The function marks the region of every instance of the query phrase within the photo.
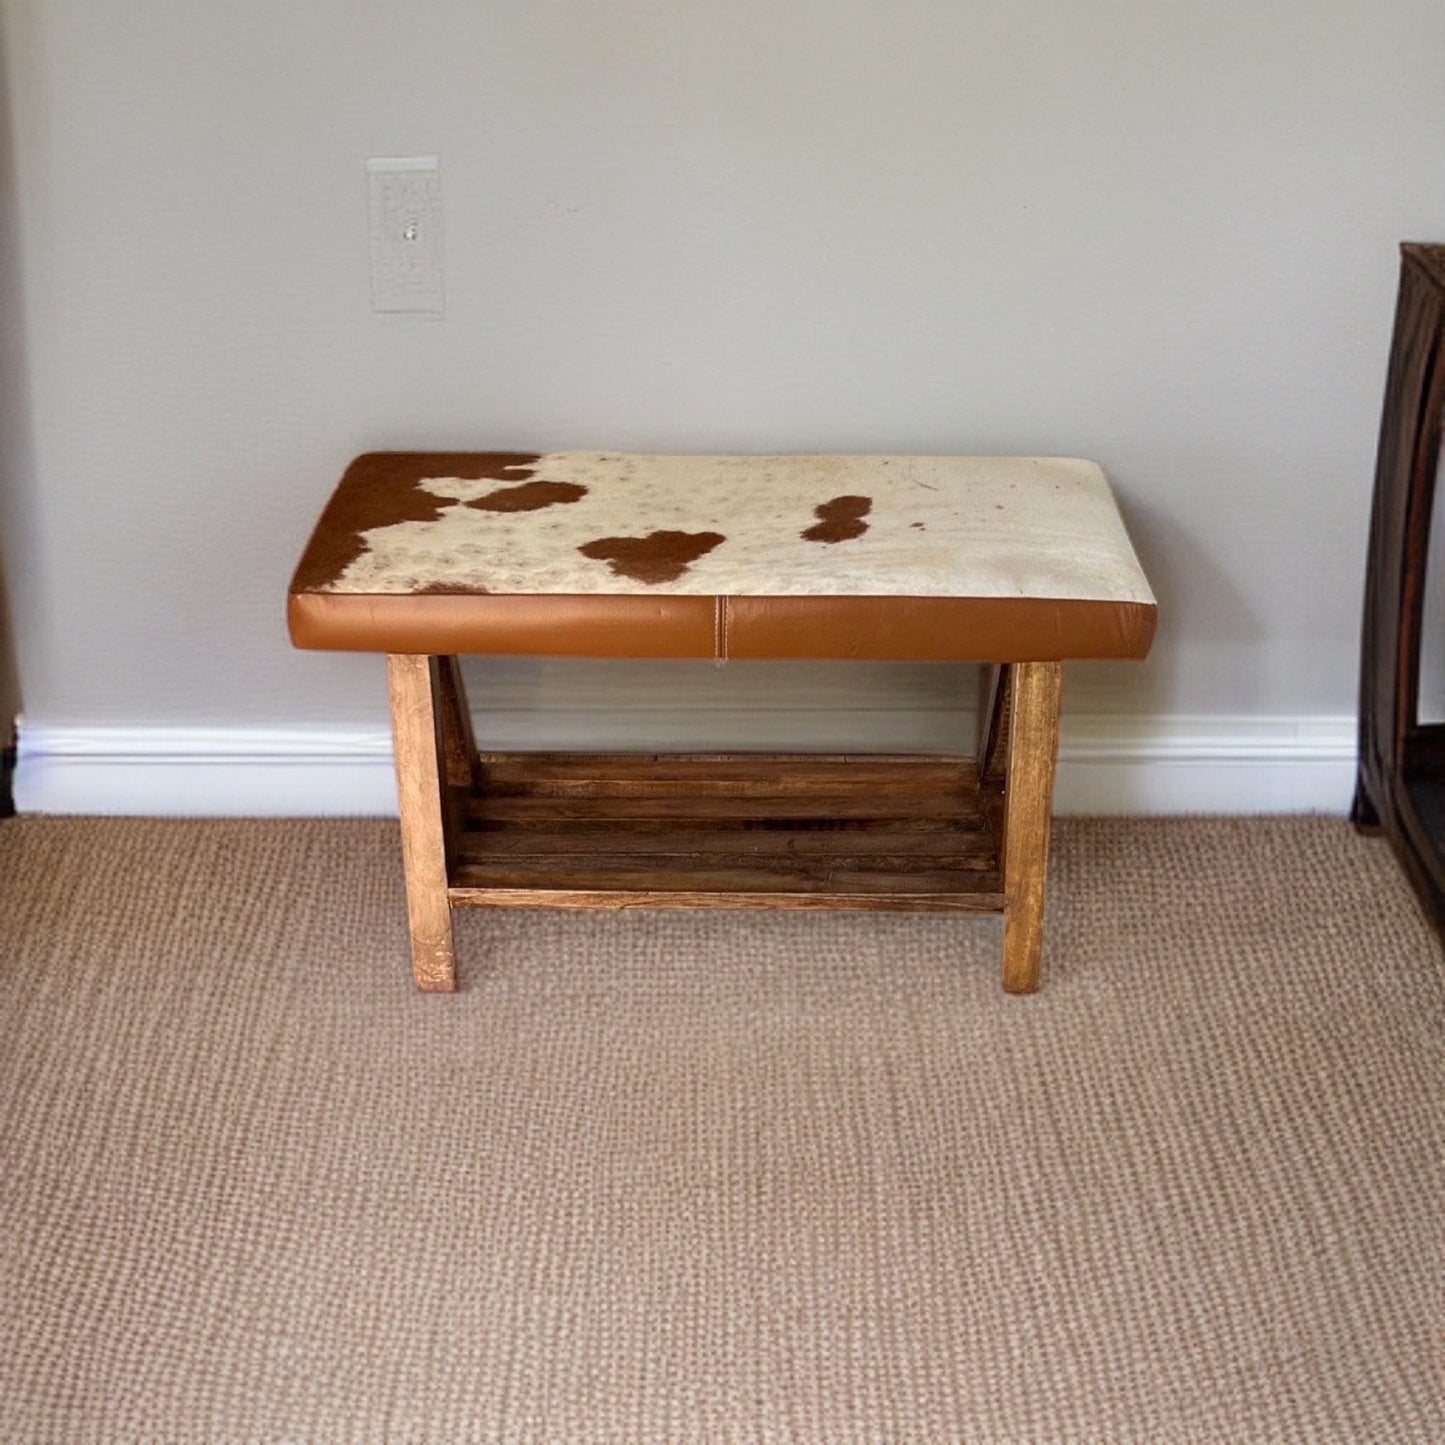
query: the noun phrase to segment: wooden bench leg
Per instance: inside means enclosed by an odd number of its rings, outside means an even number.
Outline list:
[[[1004,797],[1003,857],[1005,906],[1003,960],[1003,987],[1012,994],[1036,991],[1039,981],[1045,892],[1059,726],[1062,664],[1055,662],[1013,663],[1009,669],[1008,761]]]
[[[1010,664],[981,665],[979,680],[979,704],[976,758],[977,773],[981,786],[997,786],[1000,796],[1004,779],[1010,709],[1011,677]]]
[[[390,655],[387,659],[403,853],[414,976],[419,989],[447,993],[456,989],[444,819],[443,739],[438,705],[441,691],[438,660],[426,655]]]
[[[466,693],[458,658],[454,656],[442,656],[437,659],[439,676],[440,719],[448,785],[475,794],[481,791],[483,779]]]

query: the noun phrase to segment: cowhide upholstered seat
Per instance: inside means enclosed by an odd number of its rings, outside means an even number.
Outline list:
[[[288,622],[297,646],[388,653],[415,973],[422,988],[454,988],[450,909],[458,905],[906,907],[997,910],[1005,914],[1005,986],[1023,992],[1037,985],[1061,666],[1069,658],[1143,658],[1153,637],[1156,607],[1101,469],[1074,459],[875,456],[667,456],[565,451],[561,453],[373,453],[351,464],[324,511],[292,581]],[[693,756],[659,759],[476,754],[456,657],[465,653],[690,658],[956,659],[995,663],[977,756],[950,759]]]

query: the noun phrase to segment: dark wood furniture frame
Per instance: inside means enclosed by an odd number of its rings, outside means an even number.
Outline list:
[[[1421,725],[1419,718],[1420,661],[1428,545],[1445,405],[1445,245],[1403,245],[1402,266],[1378,451],[1363,624],[1358,779],[1352,815],[1357,828],[1385,833],[1435,927],[1445,929],[1445,724]]]
[[[0,819],[14,817],[16,812],[13,791],[13,781],[17,756],[17,746],[11,745],[0,748]]]
[[[1062,671],[1061,662],[1019,662],[991,669],[976,752],[957,756],[481,753],[475,743],[458,660],[452,656],[391,654],[388,666],[414,976],[421,989],[446,992],[456,988],[451,913],[457,907],[831,908],[989,912],[1004,914],[1003,986],[1013,993],[1038,987]]]

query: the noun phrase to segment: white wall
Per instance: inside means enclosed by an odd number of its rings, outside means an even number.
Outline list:
[[[17,162],[30,444],[7,447],[4,541],[28,720],[36,726],[372,724],[384,716],[375,660],[292,652],[281,605],[291,565],[319,506],[351,454],[386,446],[1066,453],[1093,457],[1109,469],[1163,611],[1149,663],[1076,667],[1069,686],[1075,714],[1316,718],[1353,712],[1368,501],[1400,240],[1445,238],[1445,7],[1436,0],[1111,0],[840,0],[782,6],[761,0],[365,3],[349,0],[0,0]],[[439,153],[446,209],[448,314],[443,322],[379,317],[369,311],[363,161],[368,155]],[[800,676],[804,692],[928,706],[958,689],[935,670],[903,669],[850,683]],[[513,666],[495,679],[508,699],[545,699],[569,683]],[[584,686],[628,693],[626,678],[592,672]]]
[[[8,752],[15,745],[15,720],[22,703],[15,652],[4,561],[9,542],[24,534],[19,505],[20,489],[32,472],[29,449],[30,406],[27,387],[21,283],[18,250],[18,198],[14,172],[14,150],[10,133],[10,112],[5,100],[4,32],[0,29],[0,749]],[[8,773],[0,778],[0,810],[9,806]]]

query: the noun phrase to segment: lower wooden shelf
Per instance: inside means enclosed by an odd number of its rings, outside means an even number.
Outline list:
[[[481,789],[458,799],[449,867],[449,901],[456,906],[793,908],[1001,912],[1000,794],[991,786],[981,790],[972,758],[933,755],[701,754],[488,754],[480,754]]]

